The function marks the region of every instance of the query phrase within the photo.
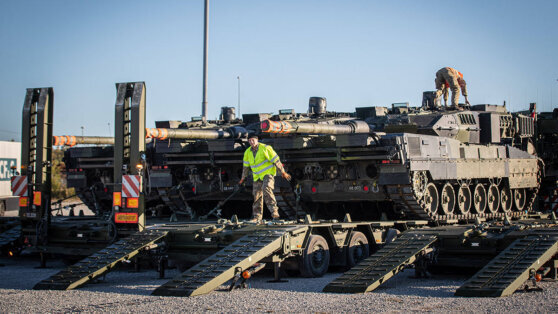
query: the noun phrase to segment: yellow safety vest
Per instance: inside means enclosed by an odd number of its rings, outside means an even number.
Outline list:
[[[268,174],[275,176],[276,174],[275,162],[277,161],[279,157],[271,146],[265,144],[259,143],[258,149],[255,158],[250,146],[245,152],[243,160],[243,166],[251,168],[253,175],[253,181],[263,180],[264,176]]]

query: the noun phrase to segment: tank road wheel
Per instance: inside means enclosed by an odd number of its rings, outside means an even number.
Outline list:
[[[493,184],[491,184],[488,189],[487,203],[488,207],[488,211],[491,213],[497,213],[500,205],[500,194],[497,185]]]
[[[414,171],[412,177],[412,184],[413,190],[417,199],[421,199],[423,196],[428,182],[428,178],[426,172],[424,171]]]
[[[330,260],[330,254],[327,242],[321,235],[311,235],[309,238],[307,247],[303,251],[302,255],[299,259],[299,268],[300,272],[303,277],[321,277],[327,272]]]
[[[458,214],[460,214],[465,215],[469,213],[471,207],[472,199],[471,191],[467,185],[463,184],[459,188],[457,199],[457,205]]]
[[[442,214],[446,215],[451,214],[452,214],[455,206],[456,200],[456,198],[454,190],[451,184],[450,183],[446,183],[442,188],[440,199]]]
[[[473,204],[477,214],[479,214],[484,212],[486,208],[487,202],[487,195],[485,187],[481,184],[480,183],[475,186],[475,188],[473,198]]]
[[[526,198],[527,200],[525,188],[524,190],[523,188],[520,189],[515,189],[513,195],[515,207],[517,210],[518,211],[522,211],[524,208],[526,204]]]
[[[512,197],[511,190],[507,187],[502,187],[500,194],[500,199],[502,211],[505,213],[509,213],[511,211],[512,207]]]
[[[356,231],[351,233],[351,237],[347,249],[347,267],[351,268],[361,261],[369,256],[369,246],[368,241],[365,235],[361,232]]]
[[[426,212],[433,215],[436,215],[439,204],[438,190],[437,189],[434,183],[429,183],[426,187],[424,194],[424,207]]]

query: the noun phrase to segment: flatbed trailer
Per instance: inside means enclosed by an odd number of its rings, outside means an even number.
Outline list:
[[[426,274],[428,267],[437,268],[436,259],[464,259],[481,270],[455,294],[466,296],[496,296],[508,295],[518,289],[529,279],[544,275],[556,278],[558,246],[558,223],[553,219],[526,220],[458,225],[430,226],[424,221],[361,222],[313,221],[298,222],[290,221],[255,224],[233,220],[220,220],[216,223],[176,223],[147,226],[144,231],[135,233],[104,248],[65,270],[38,283],[34,289],[68,290],[76,288],[112,270],[123,260],[129,260],[141,253],[149,251],[159,257],[159,270],[164,269],[166,260],[194,264],[182,273],[153,291],[153,295],[170,296],[191,296],[208,293],[237,276],[258,266],[262,263],[272,263],[277,277],[282,263],[293,266],[305,277],[319,277],[325,274],[331,266],[341,266],[349,270],[324,288],[324,292],[361,293],[371,291],[405,268],[414,267],[418,275]],[[491,281],[485,273],[502,278],[508,278],[509,282],[500,281],[485,288],[479,280]],[[533,243],[530,247],[518,250],[525,241]],[[524,257],[529,256],[528,266]],[[535,241],[543,241],[539,247]],[[499,268],[494,271],[495,263]]]

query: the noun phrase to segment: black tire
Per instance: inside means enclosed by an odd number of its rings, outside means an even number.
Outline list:
[[[351,233],[351,237],[347,249],[347,267],[351,268],[357,264],[364,259],[368,257],[370,253],[368,241],[365,235],[361,232],[356,231]]]
[[[308,244],[299,259],[299,269],[301,276],[311,278],[324,276],[328,269],[330,260],[330,254],[327,242],[321,235],[311,235],[309,238]]]

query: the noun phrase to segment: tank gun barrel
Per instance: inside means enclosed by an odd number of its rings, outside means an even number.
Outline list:
[[[79,144],[106,145],[114,145],[114,137],[87,136],[72,136],[67,135],[63,136],[53,136],[53,146],[69,146],[71,147]]]
[[[160,128],[146,128],[146,138],[154,138],[162,140],[167,139],[213,139],[244,138],[248,136],[248,132],[245,128],[236,126],[225,129],[182,129]]]
[[[366,133],[370,133],[370,127],[365,121],[351,120],[343,124],[331,124],[309,123],[303,123],[266,120],[261,122],[261,130],[265,133],[276,133],[287,134],[291,133],[304,134],[330,134],[334,135],[345,134]]]

